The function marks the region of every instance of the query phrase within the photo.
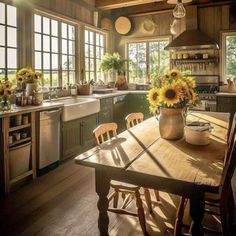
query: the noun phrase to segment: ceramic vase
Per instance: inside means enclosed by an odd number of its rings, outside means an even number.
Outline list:
[[[160,110],[160,114],[158,118],[159,122],[159,128],[160,136],[165,139],[170,140],[174,140],[182,138],[184,134],[184,130],[185,122],[184,112],[185,112],[183,108],[176,108],[178,109],[172,108],[165,108],[161,107]]]

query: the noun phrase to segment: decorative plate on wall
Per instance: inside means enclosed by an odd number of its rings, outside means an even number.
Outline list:
[[[117,32],[118,33],[122,35],[126,35],[127,34],[131,31],[132,25],[131,21],[128,17],[120,16],[120,18],[119,16],[115,22],[115,28]]]

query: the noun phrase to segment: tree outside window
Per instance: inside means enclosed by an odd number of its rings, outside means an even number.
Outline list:
[[[223,36],[222,43],[222,80],[226,82],[227,79],[232,79],[230,78],[236,77],[236,31],[228,31],[230,32],[225,32],[221,35]]]
[[[164,72],[169,69],[170,65],[169,60],[169,52],[164,50],[165,46],[167,46],[169,42],[169,39],[163,39],[161,40],[141,42],[132,42],[127,44],[128,52],[129,66],[128,73],[129,83],[146,83],[150,81],[151,75],[158,72]]]

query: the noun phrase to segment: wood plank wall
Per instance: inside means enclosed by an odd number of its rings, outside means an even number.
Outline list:
[[[172,12],[168,12],[161,13],[151,14],[136,16],[130,16],[132,21],[134,25],[134,30],[127,36],[119,36],[113,29],[113,37],[115,41],[113,50],[120,52],[122,56],[125,56],[125,43],[129,40],[140,38],[144,38],[156,37],[166,35],[170,35],[170,25],[172,17]],[[197,21],[199,29],[210,37],[214,39],[220,44],[220,32],[223,30],[236,29],[236,23],[230,23],[229,5],[224,5],[226,6],[222,6],[204,7],[198,8]],[[148,19],[152,19],[157,26],[154,31],[149,33],[144,31],[142,26],[143,22]],[[177,35],[184,31],[186,27],[186,23],[184,18],[178,28],[178,32]],[[125,16],[125,8],[123,14]],[[115,19],[112,20],[115,21]]]

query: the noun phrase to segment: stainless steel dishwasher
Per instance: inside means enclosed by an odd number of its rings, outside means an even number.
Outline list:
[[[53,109],[55,110],[43,111],[39,112],[38,115],[38,133],[37,138],[38,136],[37,155],[37,171],[38,175],[41,175],[58,166],[60,157],[60,139],[61,141],[60,133],[61,127],[60,123],[61,113],[61,109]]]

